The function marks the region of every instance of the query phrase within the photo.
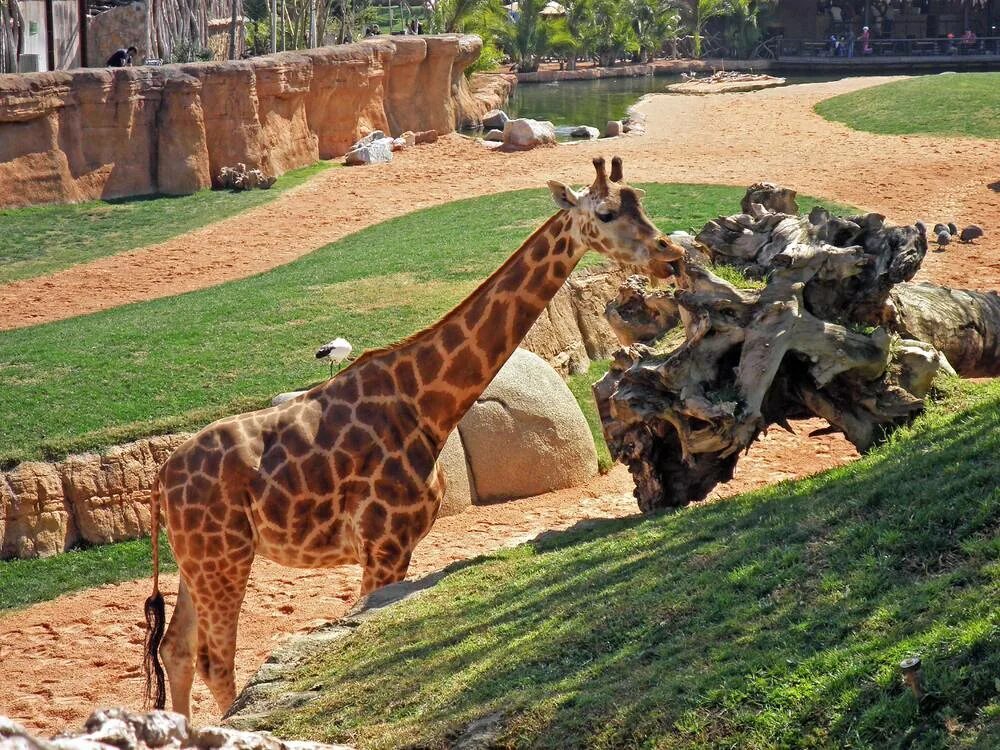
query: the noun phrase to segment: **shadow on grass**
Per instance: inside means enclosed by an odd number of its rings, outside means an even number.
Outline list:
[[[567,747],[982,747],[1000,723],[1000,620],[995,603],[1000,592],[1000,385],[979,390],[975,405],[952,415],[938,414],[859,463],[806,480],[657,518],[591,522],[469,566],[445,578],[435,589],[363,626],[355,636],[305,667],[302,681],[325,686],[315,703],[273,717],[276,731],[312,739],[351,741],[362,747],[445,747],[474,720],[499,712],[504,718],[496,746]],[[921,654],[934,709],[922,714],[899,680],[899,659]]]

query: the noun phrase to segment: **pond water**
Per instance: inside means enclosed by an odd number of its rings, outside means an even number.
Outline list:
[[[667,85],[681,81],[680,75],[646,76],[630,78],[613,78],[545,83],[522,83],[517,86],[505,110],[512,117],[525,117],[553,122],[557,127],[589,125],[603,131],[608,120],[621,120],[633,104],[645,94],[664,92]],[[797,76],[785,78],[789,84],[835,80],[844,76]],[[568,134],[558,133],[560,140],[568,139]]]
[[[679,76],[644,76],[631,78],[613,78],[547,83],[520,84],[516,87],[506,110],[511,117],[528,117],[538,120],[548,120],[559,126],[591,125],[603,131],[607,121],[623,119],[629,108],[643,95],[654,92],[664,92],[666,85],[680,81]]]

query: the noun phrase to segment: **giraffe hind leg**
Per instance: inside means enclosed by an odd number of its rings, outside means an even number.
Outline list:
[[[235,650],[239,615],[253,558],[226,559],[226,564],[212,572],[202,571],[192,578],[191,591],[197,613],[197,643],[195,663],[199,674],[210,689],[221,712],[225,715],[235,699]]]
[[[167,630],[160,647],[160,654],[167,673],[173,711],[190,718],[190,700],[194,669],[197,628],[197,618],[193,601],[182,577],[178,589],[177,601]]]

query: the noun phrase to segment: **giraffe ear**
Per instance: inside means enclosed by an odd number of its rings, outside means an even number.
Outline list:
[[[561,209],[568,210],[573,208],[578,204],[579,196],[568,186],[555,180],[551,180],[547,183],[552,195],[555,203]]]

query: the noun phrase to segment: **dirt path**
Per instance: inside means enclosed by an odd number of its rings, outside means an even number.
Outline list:
[[[578,183],[591,179],[590,156],[616,152],[626,159],[626,176],[633,181],[715,182],[743,186],[758,180],[780,181],[803,192],[881,212],[898,221],[979,223],[987,236],[975,246],[954,246],[946,253],[929,253],[921,277],[948,285],[988,289],[1000,288],[1000,196],[986,186],[1000,179],[995,165],[1000,164],[1000,140],[945,139],[916,136],[874,136],[828,122],[811,112],[813,103],[833,95],[892,79],[873,77],[787,87],[753,93],[701,97],[653,96],[641,106],[649,118],[647,136],[511,154],[492,153],[460,136],[449,136],[438,143],[399,154],[391,164],[329,171],[266,205],[158,245],[77,266],[49,276],[0,286],[0,330],[52,321],[123,304],[190,291],[273,268],[353,232],[407,212],[469,196],[542,185],[550,177]]]
[[[141,606],[150,589],[150,580],[144,579],[82,591],[0,617],[0,715],[7,715],[32,729],[48,734],[79,725],[94,707],[113,705],[141,708],[143,620]],[[564,529],[583,519],[621,517],[637,513],[627,470],[620,466],[586,486],[498,505],[475,507],[457,516],[440,519],[414,555],[409,577],[420,577],[456,561],[527,541],[543,531]],[[242,685],[283,638],[342,615],[354,601],[360,582],[359,568],[353,566],[324,571],[300,571],[259,560],[255,563],[241,617],[237,656],[237,682]],[[721,497],[839,465],[856,456],[853,448],[838,436],[806,438],[807,432],[822,425],[818,422],[801,422],[794,436],[777,429],[768,434],[739,465],[734,480],[715,495]],[[196,678],[194,696],[194,718],[203,723],[219,719],[207,688]],[[169,610],[172,606],[178,578],[174,575],[162,577]]]

